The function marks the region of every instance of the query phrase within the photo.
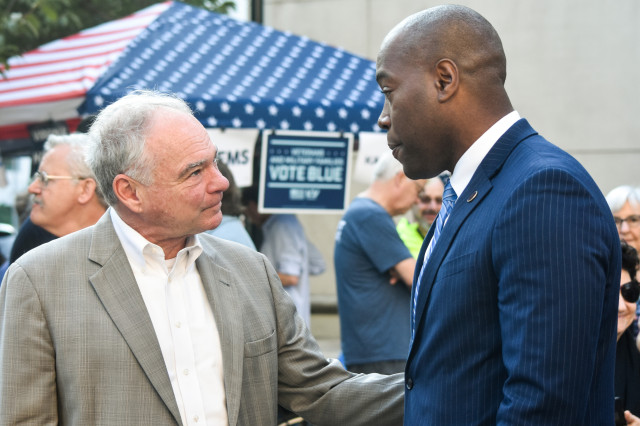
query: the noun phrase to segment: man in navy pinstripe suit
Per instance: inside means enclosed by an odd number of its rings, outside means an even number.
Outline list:
[[[598,187],[577,161],[544,139],[513,109],[505,90],[506,60],[500,39],[492,25],[470,8],[449,5],[426,10],[406,18],[385,37],[377,61],[377,80],[386,98],[378,124],[388,131],[388,144],[410,178],[431,178],[446,170],[452,171],[451,184],[457,199],[439,232],[432,226],[418,260],[413,288],[415,313],[411,347],[405,373],[405,425],[613,425],[614,399],[613,383],[620,262],[619,242],[612,216]],[[560,77],[550,74],[550,85]]]

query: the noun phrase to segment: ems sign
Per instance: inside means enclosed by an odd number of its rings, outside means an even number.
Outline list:
[[[260,211],[267,213],[340,213],[344,211],[348,201],[348,182],[350,182],[350,170],[353,135],[340,135],[336,133],[312,132],[278,132],[274,134],[264,134],[262,145],[259,204]]]

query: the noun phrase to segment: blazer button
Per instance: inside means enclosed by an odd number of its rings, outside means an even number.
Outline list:
[[[410,378],[409,377],[406,381],[406,387],[409,391],[410,390],[413,388],[414,383],[412,379]]]

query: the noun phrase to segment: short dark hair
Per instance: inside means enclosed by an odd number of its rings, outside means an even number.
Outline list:
[[[235,182],[232,172],[224,162],[218,160],[217,165],[221,173],[229,182],[229,187],[223,194],[223,200],[221,210],[223,215],[234,216],[240,216],[243,212],[243,207],[240,201],[240,191]]]
[[[242,190],[242,202],[245,206],[246,205],[251,201],[256,202],[257,204],[259,197],[259,188],[256,186],[250,186],[252,187],[247,187]]]

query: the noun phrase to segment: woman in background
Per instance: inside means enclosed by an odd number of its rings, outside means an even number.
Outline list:
[[[630,326],[634,322],[636,315],[637,302],[640,297],[640,285],[636,279],[639,261],[637,251],[631,246],[623,241],[621,245],[622,253],[622,266],[618,315],[615,378],[615,395],[620,401],[625,411],[625,417],[627,424],[636,426],[640,425],[640,419],[634,415],[640,413],[640,352],[637,347],[635,337]]]

